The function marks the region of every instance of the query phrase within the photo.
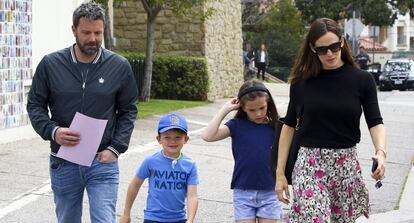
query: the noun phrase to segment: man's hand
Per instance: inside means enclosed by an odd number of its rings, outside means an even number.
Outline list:
[[[55,135],[55,140],[59,145],[66,146],[74,146],[78,144],[79,144],[80,138],[80,134],[77,132],[71,130],[68,128],[60,127],[56,130]]]
[[[96,159],[101,162],[105,163],[109,163],[114,161],[117,160],[117,156],[111,151],[107,149],[106,149],[102,151],[97,154],[97,158]]]

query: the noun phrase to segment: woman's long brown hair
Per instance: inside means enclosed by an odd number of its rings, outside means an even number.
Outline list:
[[[299,52],[297,56],[289,77],[289,82],[294,83],[300,80],[306,80],[312,77],[317,77],[321,70],[322,66],[317,54],[311,50],[311,46],[315,46],[315,42],[322,36],[329,32],[331,32],[337,35],[339,39],[343,41],[343,46],[341,50],[341,58],[345,64],[350,64],[356,66],[352,56],[352,53],[348,45],[346,40],[342,36],[342,32],[340,27],[337,22],[331,19],[327,18],[319,18],[314,21],[311,25],[311,27],[302,44]]]

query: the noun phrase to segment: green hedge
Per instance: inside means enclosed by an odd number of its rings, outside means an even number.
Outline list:
[[[151,85],[151,98],[166,99],[191,100],[199,100],[203,101],[207,100],[208,86],[208,75],[206,62],[204,58],[194,57],[193,57],[158,55],[153,58],[153,71]],[[144,54],[135,52],[123,52],[120,54],[124,56],[131,62],[134,60],[144,60],[145,58]],[[138,80],[143,80],[143,78],[139,76]],[[139,75],[143,75],[143,72],[139,72]]]
[[[266,71],[276,77],[286,82],[287,82],[289,77],[290,69],[289,67],[268,67]]]

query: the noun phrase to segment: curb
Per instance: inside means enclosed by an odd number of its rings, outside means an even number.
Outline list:
[[[404,189],[401,200],[399,206],[401,211],[407,211],[413,214],[413,220],[414,218],[414,204],[413,200],[414,196],[414,170],[413,165],[411,165],[411,169],[408,176]]]
[[[401,198],[399,205],[400,209],[378,214],[371,215],[369,219],[364,218],[366,217],[361,217],[357,219],[356,223],[414,223],[414,202],[412,202],[414,195],[414,169],[411,163],[411,169],[409,172]]]

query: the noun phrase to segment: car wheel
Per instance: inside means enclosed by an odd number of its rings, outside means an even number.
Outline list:
[[[379,91],[390,91],[391,89],[384,87],[380,86],[379,89]]]

